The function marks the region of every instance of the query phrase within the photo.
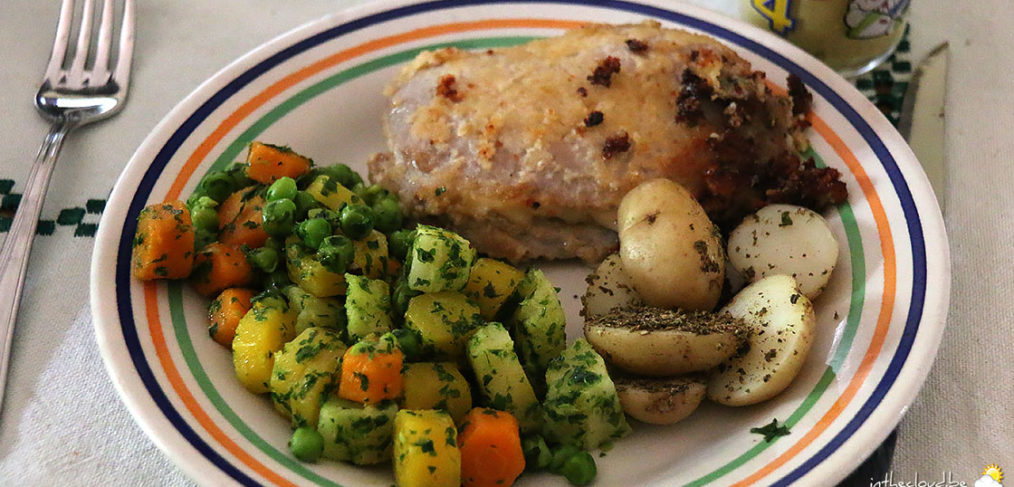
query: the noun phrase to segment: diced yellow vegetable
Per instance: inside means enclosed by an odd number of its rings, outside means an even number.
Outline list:
[[[524,273],[511,265],[494,259],[486,258],[479,258],[471,268],[469,280],[463,293],[479,306],[482,317],[488,321],[492,321],[500,308],[524,277]]]
[[[426,354],[448,359],[456,359],[463,356],[464,344],[474,329],[482,324],[479,308],[473,304],[462,294],[450,291],[422,294],[411,299],[405,314],[405,328],[417,332],[420,337],[422,351]]]
[[[336,333],[325,328],[311,327],[305,330],[276,353],[269,385],[272,399],[277,410],[292,421],[294,427],[317,425],[319,412],[327,391],[331,389],[335,381],[335,375],[339,368],[340,358],[347,348]]]
[[[352,240],[355,251],[352,266],[352,270],[361,270],[362,274],[373,279],[382,279],[386,277],[387,263],[389,256],[387,239],[384,234],[376,230],[372,230],[370,234],[366,237],[360,240]]]
[[[400,487],[459,487],[461,483],[460,473],[461,465],[460,451],[457,446],[457,432],[452,417],[443,411],[427,410],[399,410],[395,417],[393,454],[394,460],[395,480]]]
[[[448,411],[456,422],[460,422],[472,407],[471,391],[468,383],[455,364],[451,362],[422,362],[405,364],[403,370],[403,392],[402,407],[406,409],[436,409]]]
[[[517,419],[523,432],[539,431],[542,421],[542,411],[531,383],[525,373],[515,351],[515,345],[506,329],[501,324],[493,322],[480,327],[467,342],[468,358],[476,378],[477,386],[490,408],[511,412]]]
[[[317,297],[327,297],[346,294],[346,283],[343,275],[330,271],[311,253],[299,243],[297,237],[290,237],[286,246],[286,254],[287,272],[290,280],[304,290]]]
[[[284,300],[278,297],[267,297],[253,302],[251,308],[238,323],[232,346],[234,366],[239,382],[250,391],[256,394],[268,392],[275,353],[282,349],[283,345],[294,337],[296,313],[288,307]]]
[[[311,195],[314,199],[323,205],[334,211],[340,211],[344,206],[354,204],[361,204],[362,200],[350,190],[341,185],[336,181],[332,181],[330,177],[325,175],[318,176],[307,188],[306,192]]]
[[[373,333],[383,333],[391,330],[393,326],[390,314],[391,310],[390,286],[384,281],[346,273],[345,278],[349,284],[348,294],[345,305],[347,320],[347,331],[350,340],[360,340]]]

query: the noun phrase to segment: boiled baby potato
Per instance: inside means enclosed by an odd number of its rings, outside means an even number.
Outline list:
[[[707,312],[691,312],[648,307],[615,309],[605,315],[585,320],[584,333],[589,343],[610,363],[621,370],[637,375],[665,377],[712,369],[733,355],[743,342],[748,328],[745,323],[727,314],[718,314]]]
[[[582,299],[584,306],[584,316],[590,318],[601,316],[616,308],[634,307],[643,306],[642,300],[633,287],[633,282],[623,269],[621,259],[618,254],[611,254],[603,260],[594,273],[587,277],[588,288],[585,295]]]
[[[633,281],[635,289],[648,305],[662,307],[677,307],[687,310],[712,310],[720,297],[724,275],[725,257],[720,234],[703,209],[687,189],[672,180],[656,179],[642,183],[624,196],[618,208],[618,223],[621,257],[623,268]]]
[[[733,357],[719,366],[717,372],[709,380],[707,395],[712,401],[731,406],[744,406],[758,403],[771,398],[785,389],[796,376],[804,362],[813,338],[815,321],[813,306],[810,301],[800,290],[795,280],[791,276],[777,275],[763,278],[740,291],[722,311],[745,321],[753,329],[748,339],[748,350]]]
[[[695,411],[705,396],[708,383],[700,376],[689,376],[654,379],[619,375],[614,378],[617,393],[624,412],[635,419],[646,423],[663,425],[675,423],[685,418]]]
[[[828,224],[820,214],[806,208],[783,204],[775,204],[764,207],[754,214],[747,217],[729,236],[728,249],[730,263],[747,281],[755,282],[767,276],[782,274],[792,276],[799,284],[801,291],[812,300],[821,293],[829,281],[836,264],[839,252],[838,244]]]

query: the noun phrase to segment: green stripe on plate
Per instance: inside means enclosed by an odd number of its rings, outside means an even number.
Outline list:
[[[237,158],[249,143],[284,116],[311,99],[348,81],[384,68],[411,60],[421,51],[451,46],[467,49],[502,47],[522,44],[536,37],[492,37],[436,44],[395,53],[351,67],[325,79],[297,93],[272,109],[239,135],[223,152],[208,171],[222,169]],[[229,406],[214,387],[198,359],[192,344],[183,311],[181,284],[171,283],[168,298],[173,326],[181,352],[196,382],[222,416],[247,440],[262,452],[304,478],[322,486],[337,487],[335,483],[316,474],[257,435]],[[851,207],[847,202],[838,207],[848,239],[852,266],[852,294],[846,327],[832,362],[818,382],[800,405],[784,422],[790,428],[799,422],[819,400],[835,376],[850,349],[858,324],[864,301],[865,283],[865,261],[860,233]],[[732,461],[687,485],[701,486],[719,479],[755,457],[775,443],[759,443]],[[809,153],[817,159],[818,165],[824,165],[818,154]]]

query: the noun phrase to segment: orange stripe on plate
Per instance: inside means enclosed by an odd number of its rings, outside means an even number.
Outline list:
[[[184,165],[166,196],[167,200],[177,199],[183,188],[201,162],[220,141],[245,118],[272,98],[302,81],[330,67],[368,53],[381,49],[416,40],[442,35],[465,31],[516,28],[542,28],[569,29],[581,26],[583,22],[542,19],[502,19],[452,23],[422,28],[401,34],[374,40],[337,53],[313,63],[283,78],[252,98],[227,117],[197,148]]]
[[[777,458],[748,477],[737,483],[732,487],[743,487],[755,483],[786,463],[808,446],[821,434],[826,431],[853,399],[872,369],[885,341],[891,320],[896,288],[896,266],[893,239],[884,209],[874,186],[858,160],[836,133],[818,116],[812,113],[809,119],[815,131],[828,142],[836,153],[845,163],[856,179],[871,209],[880,238],[882,252],[884,260],[884,284],[883,299],[876,327],[869,347],[853,378],[841,395],[822,418],[796,443]]]
[[[188,159],[174,181],[164,200],[178,199],[183,188],[201,162],[220,141],[243,120],[274,97],[302,81],[330,67],[368,53],[407,42],[452,33],[479,30],[514,28],[541,28],[570,29],[582,26],[583,22],[540,19],[502,19],[454,23],[428,27],[368,42],[317,61],[283,78],[252,98],[227,117],[198,147]],[[149,330],[161,366],[178,396],[200,425],[228,451],[248,467],[278,485],[287,486],[294,485],[255,459],[223,433],[197,402],[180,375],[170,354],[162,333],[163,327],[159,318],[157,285],[147,282],[144,287],[144,297]]]
[[[204,411],[190,392],[176,368],[172,366],[173,362],[165,342],[157,304],[158,298],[158,285],[150,281],[144,283],[144,295],[146,306],[146,317],[149,324],[149,330],[157,356],[171,385],[187,408],[210,435],[241,461],[257,473],[280,486],[290,486],[295,487],[295,485],[269,469],[252,457],[224,433]]]

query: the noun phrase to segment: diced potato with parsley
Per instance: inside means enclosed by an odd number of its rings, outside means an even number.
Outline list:
[[[459,487],[461,483],[461,458],[457,443],[457,431],[452,418],[447,412],[434,410],[403,410],[399,410],[395,418],[393,451],[395,479],[399,487]]]
[[[508,264],[491,258],[479,258],[471,268],[469,280],[465,287],[464,294],[479,306],[482,317],[488,321],[492,321],[501,307],[514,291],[525,276],[523,272]]]
[[[346,273],[344,278],[348,283],[348,287],[345,306],[347,321],[347,329],[350,340],[359,340],[373,333],[383,333],[392,330],[390,289],[388,284],[384,281]]]
[[[532,268],[526,275],[524,288],[531,290],[530,294],[524,296],[514,314],[515,335],[521,360],[530,377],[542,378],[550,361],[561,353],[566,348],[566,317],[555,288],[542,271]]]
[[[297,334],[311,327],[320,327],[329,329],[337,334],[343,341],[346,333],[346,318],[343,303],[333,298],[319,298],[297,286],[293,285],[286,287],[284,291],[291,307],[297,314],[295,329]]]
[[[317,297],[329,297],[346,294],[346,282],[342,275],[327,269],[322,262],[318,260],[315,253],[300,243],[298,237],[289,237],[285,250],[288,278],[302,289]]]
[[[312,181],[310,185],[306,188],[306,192],[312,196],[315,200],[333,211],[339,211],[345,206],[353,204],[362,204],[362,199],[350,190],[337,182],[326,175],[320,175]]]
[[[408,280],[411,289],[423,292],[458,291],[462,290],[468,281],[471,268],[477,253],[467,240],[452,231],[427,225],[417,225],[416,237],[410,250]]]
[[[623,437],[630,432],[614,384],[608,374],[602,357],[583,339],[579,339],[550,362],[546,375],[547,393],[543,405],[546,422],[544,430],[550,440],[558,443],[574,445],[586,450],[594,449],[609,441]]]
[[[541,424],[541,409],[531,384],[523,369],[514,349],[514,343],[506,329],[501,324],[493,322],[480,327],[467,342],[468,358],[475,374],[477,384],[488,407],[512,413],[518,420],[522,431],[528,432],[537,431]]]
[[[326,400],[321,408],[317,429],[324,439],[323,457],[360,465],[372,465],[391,460],[395,416],[398,410],[397,404],[393,401],[385,401],[375,404],[363,404],[332,396]]]
[[[423,354],[448,359],[457,359],[463,356],[464,344],[468,337],[482,322],[479,309],[462,294],[450,291],[423,294],[410,299],[405,316],[405,328],[418,334]]]
[[[274,363],[269,385],[272,400],[277,410],[292,421],[294,427],[317,425],[320,407],[335,384],[335,375],[339,368],[339,361],[347,348],[336,333],[325,328],[311,327],[302,332],[275,354]]]
[[[454,362],[420,362],[404,364],[403,373],[403,392],[402,407],[406,409],[436,409],[448,411],[456,423],[460,422],[472,407],[472,400],[471,391],[467,381]]]
[[[389,260],[387,239],[384,234],[376,230],[372,230],[366,237],[360,240],[353,240],[354,252],[354,259],[352,265],[352,270],[361,271],[362,275],[375,279],[381,279],[385,278]]]
[[[239,381],[249,391],[256,394],[268,392],[275,354],[290,340],[295,336],[296,314],[280,296],[267,296],[253,301],[251,308],[238,323],[232,346],[234,367]]]

